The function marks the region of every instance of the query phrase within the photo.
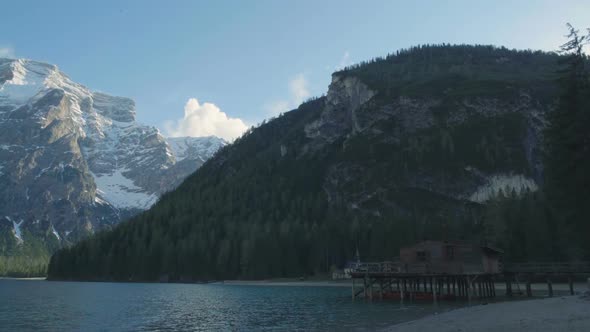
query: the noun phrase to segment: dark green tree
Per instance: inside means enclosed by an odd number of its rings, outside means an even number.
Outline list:
[[[586,241],[590,230],[590,165],[590,87],[588,71],[588,58],[584,51],[584,46],[590,41],[589,36],[582,36],[572,25],[568,24],[568,41],[561,46],[560,52],[567,56],[562,59],[562,69],[559,76],[559,85],[562,89],[558,104],[554,111],[549,114],[549,125],[545,133],[546,145],[545,173],[546,177],[545,190],[558,215],[565,224],[572,240],[579,244],[579,251],[573,255],[590,257],[590,241]]]

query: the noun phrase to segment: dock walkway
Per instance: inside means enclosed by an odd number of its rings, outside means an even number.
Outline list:
[[[428,263],[412,264],[402,264],[398,262],[387,261],[384,262],[357,263],[349,274],[352,279],[352,299],[362,296],[369,299],[378,298],[383,299],[388,298],[404,300],[404,299],[443,300],[466,299],[464,300],[491,298],[496,296],[495,282],[503,280],[506,284],[505,292],[508,297],[514,294],[512,287],[513,283],[518,285],[523,281],[526,285],[526,296],[532,296],[531,283],[536,279],[543,278],[547,283],[549,297],[553,295],[552,281],[556,278],[568,279],[570,293],[574,295],[573,280],[583,276],[590,276],[590,262],[575,262],[571,263],[555,262],[527,263],[514,263],[504,264],[499,273],[480,273],[466,265],[462,272],[443,273],[439,267]],[[361,281],[359,287],[357,280]]]

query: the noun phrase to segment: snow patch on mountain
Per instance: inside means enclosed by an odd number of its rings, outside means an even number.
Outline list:
[[[21,104],[33,102],[43,96],[46,91],[53,89],[60,89],[72,96],[90,95],[90,91],[83,86],[72,81],[55,66],[49,64],[23,59],[14,60],[6,59],[0,59],[0,77],[11,77],[3,82],[0,80],[0,104],[17,106]]]
[[[170,146],[172,153],[175,157],[176,161],[180,161],[188,157],[191,158],[199,157],[203,161],[204,161],[210,158],[222,147],[228,144],[224,139],[214,136],[208,136],[204,137],[168,137],[167,140]]]
[[[58,232],[56,230],[53,225],[51,226],[53,235],[57,238],[58,241],[62,240],[61,239],[61,237],[60,237]]]
[[[23,220],[22,220],[19,222],[12,221],[13,225],[13,229],[14,235],[17,240],[17,243],[21,244],[25,242],[24,241],[22,237],[22,234],[20,226],[23,224]]]
[[[133,181],[126,177],[121,170],[117,170],[111,174],[98,175],[93,174],[97,188],[98,196],[118,208],[132,208],[147,209],[158,199],[157,195],[145,193],[143,189],[134,184]]]
[[[11,73],[12,77],[4,82],[0,82],[0,103],[10,101],[11,104],[16,105],[26,102],[28,100],[40,91],[44,87],[42,86],[43,78],[39,75],[28,75],[29,71],[25,68],[23,60],[16,60],[3,63],[0,63],[0,72]]]
[[[469,198],[470,201],[481,203],[485,202],[498,196],[501,190],[505,196],[509,194],[513,191],[518,195],[529,191],[533,192],[538,190],[538,186],[533,179],[528,178],[520,174],[518,175],[495,175],[488,178],[486,183],[478,188],[476,190]]]

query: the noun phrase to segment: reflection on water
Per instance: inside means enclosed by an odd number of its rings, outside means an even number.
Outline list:
[[[0,280],[0,330],[110,330],[126,331],[149,330],[297,330],[374,329],[417,318],[436,312],[447,310],[460,305],[439,303],[438,308],[429,303],[400,303],[396,301],[375,301],[351,300],[350,288],[339,287],[260,286],[211,284],[207,285],[191,284],[92,283]]]

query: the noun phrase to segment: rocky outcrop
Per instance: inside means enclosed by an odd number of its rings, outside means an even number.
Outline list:
[[[332,143],[346,135],[353,135],[359,132],[363,129],[359,122],[357,112],[377,93],[368,88],[368,86],[355,77],[342,77],[334,74],[326,97],[325,107],[319,118],[313,122],[306,125],[304,129],[307,137],[313,140],[306,148],[312,151],[320,149],[326,145]]]
[[[339,162],[328,168],[323,188],[330,202],[373,215],[380,215],[380,209],[390,207],[400,211],[404,210],[399,197],[410,191],[447,199],[461,205],[465,202],[484,203],[500,194],[521,193],[537,190],[542,180],[542,133],[546,124],[545,116],[553,105],[534,98],[525,90],[515,91],[509,99],[490,96],[445,97],[433,96],[379,95],[355,75],[333,74],[333,79],[318,118],[304,127],[305,136],[310,140],[300,149],[299,157],[332,149],[331,145],[336,144],[338,149],[355,151],[353,160]],[[396,156],[393,160],[386,158],[375,158],[374,153],[366,160],[355,158],[360,155],[355,146],[366,151],[388,145],[388,153]],[[377,178],[372,176],[380,165],[379,159],[384,159],[383,164],[385,177]]]

